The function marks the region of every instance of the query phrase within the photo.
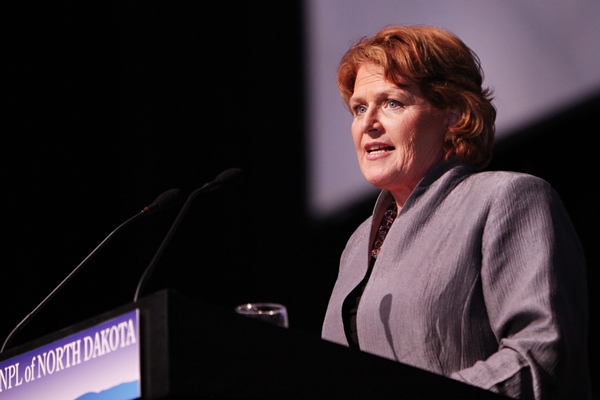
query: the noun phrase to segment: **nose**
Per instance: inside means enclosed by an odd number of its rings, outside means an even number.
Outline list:
[[[371,107],[365,114],[363,120],[363,132],[368,135],[372,137],[377,137],[381,135],[383,131],[383,126],[379,118],[378,111],[377,107]]]

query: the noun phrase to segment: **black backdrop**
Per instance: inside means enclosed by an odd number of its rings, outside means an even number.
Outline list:
[[[299,232],[304,219],[303,113],[300,3],[294,1],[282,8],[275,2],[244,2],[220,4],[195,1],[127,1],[116,4],[80,2],[60,6],[44,4],[34,8],[20,7],[14,14],[10,84],[12,103],[5,173],[5,229],[11,233],[6,253],[3,297],[11,305],[1,325],[5,332],[73,269],[108,233],[167,189],[179,187],[186,195],[227,168],[240,167],[246,175],[242,185],[197,199],[161,262],[148,290],[169,286],[201,299],[229,306],[241,302],[265,300],[286,302],[293,295],[287,283],[295,274],[304,279],[293,253],[303,253]],[[119,235],[20,336],[23,340],[131,300],[138,279],[165,234],[177,210],[141,222]]]
[[[317,336],[342,249],[353,229],[369,214],[373,198],[324,221],[310,221],[305,206],[302,16],[300,1],[204,2],[179,0],[174,2],[144,1],[12,5],[8,13],[6,98],[9,102],[4,130],[2,212],[3,247],[0,334],[2,338],[112,230],[166,190],[177,186],[187,194],[225,169],[236,166],[244,170],[245,180],[235,187],[198,198],[161,261],[147,290],[169,287],[202,300],[228,308],[247,301],[275,301],[288,305],[292,327]],[[558,190],[571,215],[585,247],[588,264],[591,307],[590,350],[593,377],[598,376],[598,315],[599,250],[596,152],[593,143],[598,132],[599,98],[595,97],[498,143],[491,169],[505,169],[533,173],[549,181]],[[15,345],[131,301],[137,282],[177,212],[176,208],[139,222],[115,238],[15,340]]]

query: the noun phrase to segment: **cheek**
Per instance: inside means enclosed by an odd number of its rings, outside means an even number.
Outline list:
[[[409,152],[413,151],[419,136],[419,129],[413,117],[400,120],[388,125],[388,130],[393,138],[394,143],[397,149],[399,149],[405,152]]]

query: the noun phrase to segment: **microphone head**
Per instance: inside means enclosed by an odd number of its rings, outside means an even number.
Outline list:
[[[143,209],[141,213],[148,215],[160,210],[167,208],[175,203],[177,199],[181,198],[181,193],[180,189],[174,188],[176,189],[171,189],[163,193],[156,198],[153,203]]]
[[[156,198],[152,204],[156,204],[160,210],[164,208],[174,204],[174,202],[180,198],[182,194],[180,189],[175,188],[167,191],[163,193]]]
[[[226,185],[230,185],[236,183],[241,180],[242,172],[239,168],[232,168],[225,171],[220,174],[212,181],[195,190],[188,198],[188,201],[192,199],[201,193],[208,192],[219,188]]]
[[[220,186],[224,185],[228,185],[237,183],[241,180],[242,176],[242,170],[238,168],[232,168],[223,172],[216,177],[214,181]]]

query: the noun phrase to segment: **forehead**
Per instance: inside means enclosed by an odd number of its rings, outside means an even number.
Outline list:
[[[396,89],[401,90],[407,90],[413,86],[417,86],[407,78],[401,75],[396,75],[394,79],[398,82],[392,82],[385,78],[384,69],[381,65],[374,63],[366,63],[360,65],[358,68],[352,97],[363,94],[361,92],[375,88],[392,90]]]

